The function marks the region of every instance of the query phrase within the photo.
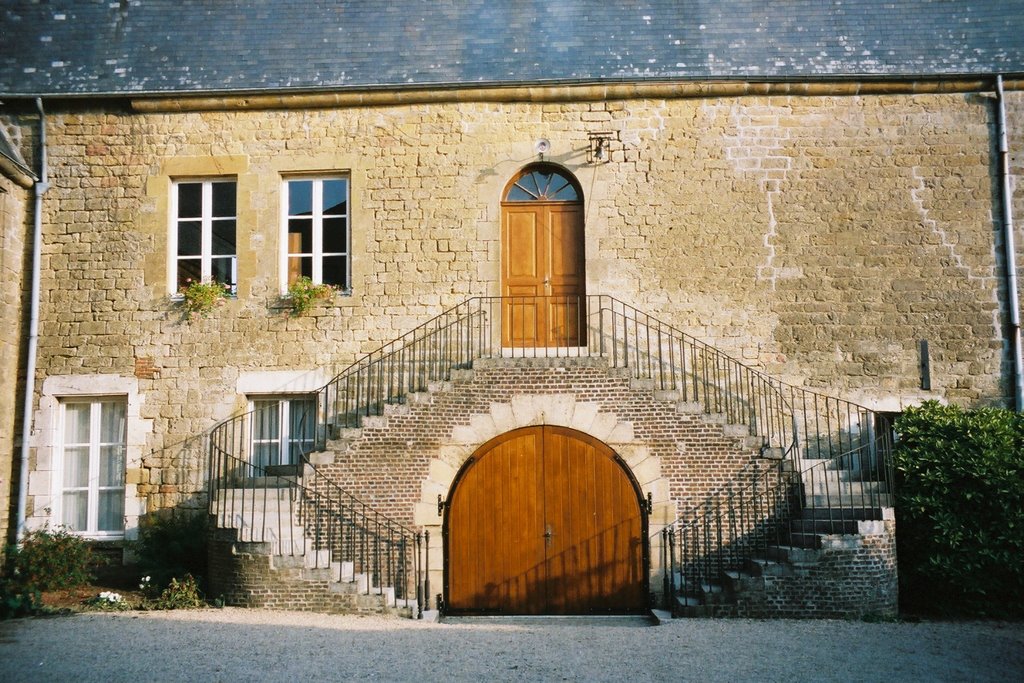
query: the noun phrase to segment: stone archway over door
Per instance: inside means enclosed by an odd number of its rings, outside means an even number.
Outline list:
[[[544,164],[529,166],[522,170],[506,188],[502,203],[502,296],[507,298],[503,307],[502,342],[505,347],[559,347],[580,345],[585,326],[585,265],[583,194],[574,178],[559,168]]]
[[[463,467],[453,485],[445,521],[446,585],[446,610],[451,613],[552,614],[630,613],[644,611],[647,601],[646,520],[640,504],[639,489],[610,448],[592,437],[564,427],[540,426],[517,429],[487,442]]]

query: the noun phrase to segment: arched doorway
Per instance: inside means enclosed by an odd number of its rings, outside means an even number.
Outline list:
[[[503,308],[502,344],[513,347],[559,347],[580,345],[585,326],[585,257],[583,195],[578,182],[567,171],[550,164],[533,164],[522,169],[506,186],[502,203],[502,296],[506,298]]]
[[[646,609],[647,583],[646,518],[640,500],[640,490],[621,461],[607,445],[580,432],[563,427],[537,426],[513,430],[486,443],[464,464],[453,484],[444,521],[446,609],[447,613],[550,614],[636,613]]]

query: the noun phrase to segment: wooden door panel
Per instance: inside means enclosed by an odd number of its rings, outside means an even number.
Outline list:
[[[538,432],[523,431],[512,434],[471,464],[461,478],[452,497],[448,523],[449,535],[449,604],[452,610],[528,614],[540,613],[544,610],[543,566],[537,559],[543,557],[543,534],[541,436]]]
[[[510,286],[532,285],[539,288],[543,280],[543,267],[545,254],[543,232],[545,228],[539,215],[530,207],[517,207],[508,207],[506,214],[506,223],[505,238],[503,246],[506,257],[505,266],[506,283]]]
[[[585,295],[585,256],[583,208],[581,204],[565,202],[504,203],[502,210],[502,296],[549,297],[525,316],[514,317],[511,303],[503,305],[503,323],[502,344],[519,347],[575,346],[580,344],[583,331],[580,321],[583,317],[582,303]],[[530,305],[523,300],[516,305],[524,309]]]
[[[583,215],[581,206],[576,204],[546,206],[546,222],[549,233],[549,256],[548,269],[552,287],[580,289],[584,279],[584,264]]]
[[[645,608],[644,526],[636,489],[610,449],[595,439],[562,427],[535,427],[515,431],[496,440],[463,471],[451,499],[448,521],[448,596],[450,610],[513,614],[580,614],[600,612],[635,612]]]

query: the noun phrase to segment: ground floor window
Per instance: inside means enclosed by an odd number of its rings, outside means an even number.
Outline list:
[[[269,396],[250,397],[252,409],[251,450],[253,466],[260,467],[299,464],[304,454],[308,454],[313,449],[316,418],[316,397],[309,395],[287,396]]]
[[[121,536],[124,530],[126,435],[126,401],[117,397],[85,400],[69,400],[62,403],[60,522],[73,530],[89,536]]]

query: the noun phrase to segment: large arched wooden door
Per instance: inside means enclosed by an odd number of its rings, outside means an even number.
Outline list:
[[[584,324],[585,267],[584,224],[582,193],[574,178],[555,166],[542,164],[525,167],[507,186],[502,204],[502,296],[506,297],[503,307],[502,345],[516,347],[559,347],[580,345]]]
[[[445,554],[446,611],[450,613],[553,614],[629,613],[643,611],[647,605],[646,523],[637,486],[610,448],[596,439],[570,429],[548,426],[517,429],[487,443],[463,466],[452,488],[445,520]]]

